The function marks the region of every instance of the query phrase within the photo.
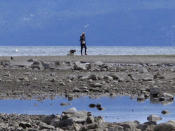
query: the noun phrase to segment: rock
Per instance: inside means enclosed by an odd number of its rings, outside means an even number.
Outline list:
[[[31,58],[26,61],[30,62],[33,62],[35,60]]]
[[[59,122],[59,126],[57,127],[64,128],[74,125],[73,124],[73,120],[69,118],[62,120]]]
[[[164,109],[161,113],[165,115],[165,114],[169,114],[169,111],[165,110]]]
[[[58,83],[62,86],[63,86],[67,85],[62,81],[61,81]]]
[[[55,129],[55,127],[51,125],[45,124],[47,123],[40,122],[40,124],[39,122],[40,130],[46,129],[50,129],[51,130]]]
[[[89,75],[84,75],[86,76],[79,76],[79,79],[83,81],[84,80],[88,80],[89,79]]]
[[[75,75],[70,75],[66,78],[72,80],[78,79],[77,78],[77,76]]]
[[[18,79],[21,81],[29,81],[29,78],[27,77],[19,77]]]
[[[93,74],[92,74],[88,76],[88,79],[97,80],[98,80],[98,79],[97,75]]]
[[[97,103],[99,104],[96,104],[96,106],[97,108],[101,107],[101,104]]]
[[[90,86],[93,87],[102,87],[102,84],[100,83],[91,83]]]
[[[154,79],[165,79],[165,76],[164,76],[158,72],[158,73],[154,75]]]
[[[87,129],[85,129],[86,131],[91,130],[98,128],[99,125],[96,123],[92,123],[87,125]]]
[[[88,116],[86,121],[89,125],[89,123],[94,123],[94,117],[92,116]]]
[[[100,66],[100,67],[104,65],[105,64],[101,61],[98,61],[94,63],[96,66]]]
[[[87,90],[89,88],[86,86],[84,86],[79,88],[82,90]]]
[[[137,97],[137,101],[144,101],[146,99],[144,94],[141,94],[141,95]]]
[[[124,131],[124,128],[123,127],[119,125],[114,125],[116,126],[112,126],[108,128],[108,131]]]
[[[95,118],[96,123],[97,122],[99,126],[103,125],[104,121],[104,119],[100,116],[96,117]]]
[[[117,73],[113,74],[115,73],[109,74],[109,76],[113,77],[114,80],[118,80],[120,82],[126,81],[130,81],[130,79],[127,73],[121,72],[122,73]]]
[[[104,78],[103,79],[111,81],[113,80],[113,77],[109,76],[104,76]]]
[[[74,95],[73,94],[69,94],[67,95],[68,101],[72,101],[74,99]]]
[[[32,65],[31,63],[31,68],[33,69],[44,70],[44,67],[43,67],[41,62],[39,61],[33,61]]]
[[[96,104],[89,104],[90,109],[91,108],[95,108],[96,106]]]
[[[145,67],[141,66],[140,65],[137,69],[139,73],[147,73],[148,71]]]
[[[51,125],[55,127],[56,128],[60,127],[59,126],[60,118],[61,117],[57,115],[57,117],[51,120],[49,125]]]
[[[66,112],[70,113],[77,112],[77,109],[74,107],[71,108],[66,111]]]
[[[158,98],[160,93],[161,93],[160,89],[156,87],[157,88],[150,88],[150,93],[151,97],[156,98]]]
[[[175,129],[175,121],[169,121],[166,123],[162,123],[155,126],[154,131],[174,131]]]
[[[74,91],[72,92],[80,92],[82,91],[78,88],[76,88],[72,90]]]
[[[134,80],[138,81],[139,80],[148,81],[152,81],[154,78],[152,74],[148,73],[138,74],[140,73],[132,73],[134,74],[130,74],[131,79]]]
[[[8,124],[6,123],[2,123],[1,121],[0,125],[0,129],[4,129],[8,128]]]
[[[75,123],[73,126],[74,126],[75,131],[80,131],[81,130],[81,126],[79,124]]]
[[[46,116],[42,117],[41,121],[42,119],[42,123],[43,122],[49,125],[50,125],[53,120],[55,119],[59,119],[59,117],[55,115],[48,115],[50,116]]]
[[[84,76],[79,76],[81,80],[91,80],[89,79],[94,80],[98,80],[98,79],[97,75],[93,74],[88,74]]]
[[[101,111],[102,110],[104,110],[104,108],[102,108],[101,104],[96,104],[96,108]]]
[[[139,122],[137,121],[130,121],[126,122],[120,123],[118,124],[123,127],[123,131],[137,131],[137,127],[139,124]]]
[[[0,60],[0,65],[2,65],[2,66],[6,67],[10,65],[10,61],[8,60],[2,60],[1,62]]]
[[[154,79],[153,75],[148,73],[144,73],[142,76],[142,80],[147,81],[152,81]]]
[[[162,120],[162,118],[160,116],[156,115],[151,115],[147,117],[147,120],[150,122],[156,122]]]
[[[58,66],[62,65],[61,64],[61,62],[59,61],[55,61],[55,65]]]
[[[69,103],[67,103],[63,102],[59,104],[62,106],[67,106],[71,104]]]
[[[100,111],[104,110],[104,108],[102,107],[98,107],[96,108]]]
[[[140,129],[140,131],[154,131],[154,127],[157,125],[156,122],[146,122],[142,124],[140,124],[138,125],[138,129]]]
[[[55,82],[56,80],[53,78],[48,81],[52,82]]]
[[[70,120],[68,121],[72,120],[72,122],[76,122],[81,123],[86,121],[87,119],[87,112],[85,111],[77,111],[77,109],[73,107],[74,108],[71,108],[68,110],[62,113],[61,118],[61,120]]]
[[[55,63],[53,62],[49,62],[43,61],[41,62],[43,67],[45,68],[43,69],[55,69]]]
[[[26,122],[20,122],[19,125],[21,127],[24,129],[32,127],[31,126],[31,124]]]
[[[162,93],[161,95],[160,93],[159,100],[162,101],[173,101],[174,100],[174,96],[168,93]]]
[[[76,70],[89,70],[91,67],[90,63],[83,63],[78,61],[74,63],[74,65],[73,69]]]

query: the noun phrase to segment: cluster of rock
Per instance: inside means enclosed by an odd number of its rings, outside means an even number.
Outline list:
[[[19,131],[26,131],[24,130],[31,131],[36,131],[40,130],[47,131],[45,130],[57,131],[61,131],[65,130],[76,131],[96,129],[98,130],[103,129],[103,122],[104,124],[103,118],[99,117],[94,117],[90,112],[82,111],[77,111],[76,108],[72,108],[64,112],[60,115],[48,115],[50,116],[42,115],[27,115],[9,114],[11,115],[5,114],[0,114],[0,130],[4,130],[4,131],[8,130]]]
[[[151,98],[151,101],[165,103],[173,101],[172,95],[166,93],[175,93],[174,87],[175,85],[175,66],[172,64],[142,64],[110,63],[106,63],[99,61],[94,62],[76,61],[46,61],[34,59],[29,59],[23,63],[15,62],[15,60],[11,61],[6,60],[0,61],[0,82],[1,88],[0,97],[17,96],[30,98],[32,96],[45,97],[46,93],[49,96],[62,95],[67,96],[70,100],[70,98],[75,97],[82,95],[98,96],[103,95],[108,95],[113,96],[118,94],[127,95],[134,95],[138,96],[138,101],[143,101],[148,98]]]
[[[165,123],[157,124],[156,122],[162,119],[162,118],[156,115],[152,115],[148,116],[148,122],[146,122],[142,124],[137,121],[135,121],[116,123],[117,122],[112,123],[104,122],[103,118],[99,116],[100,117],[95,117],[89,112],[83,111],[79,111],[75,108],[70,108],[69,110],[65,111],[60,115],[47,115],[49,116],[43,115],[27,115],[9,114],[11,115],[5,114],[0,114],[0,130],[7,131],[5,130],[22,131],[39,131],[37,130],[46,131],[65,131],[63,130],[70,131],[95,131],[93,130],[102,131],[173,131],[175,128],[175,121],[169,121]]]

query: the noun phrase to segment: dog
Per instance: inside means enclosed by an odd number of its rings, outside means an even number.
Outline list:
[[[74,56],[74,55],[76,51],[77,50],[70,50],[68,54],[68,56]]]

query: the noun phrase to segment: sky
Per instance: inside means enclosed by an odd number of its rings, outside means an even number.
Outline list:
[[[0,45],[20,45],[24,46],[33,45],[43,46],[48,45],[79,45],[79,39],[81,32],[86,32],[87,45],[92,45],[133,46],[171,46],[175,45],[175,19],[174,15],[175,9],[175,0],[0,0]]]

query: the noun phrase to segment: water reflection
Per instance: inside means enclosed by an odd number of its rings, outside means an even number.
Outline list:
[[[155,102],[151,102],[148,100],[143,101],[145,102],[138,103],[137,100],[129,97],[123,96],[119,97],[103,97],[94,99],[87,97],[82,97],[68,101],[67,99],[60,97],[55,98],[57,99],[47,99],[42,101],[32,100],[0,100],[0,112],[3,113],[10,113],[31,114],[59,114],[63,111],[68,109],[72,107],[76,107],[79,110],[84,110],[92,112],[92,114],[96,115],[96,116],[100,115],[104,117],[105,121],[114,122],[120,122],[124,121],[137,120],[141,122],[145,122],[148,115],[153,114],[160,115],[163,119],[161,122],[175,119],[174,103],[164,106],[166,105],[158,104],[152,104]],[[98,104],[99,102],[104,109],[104,110],[100,111],[95,108],[90,108],[89,105],[92,104]],[[163,110],[167,110],[171,113],[167,115],[162,115],[161,112]],[[61,103],[70,103],[62,107]]]

